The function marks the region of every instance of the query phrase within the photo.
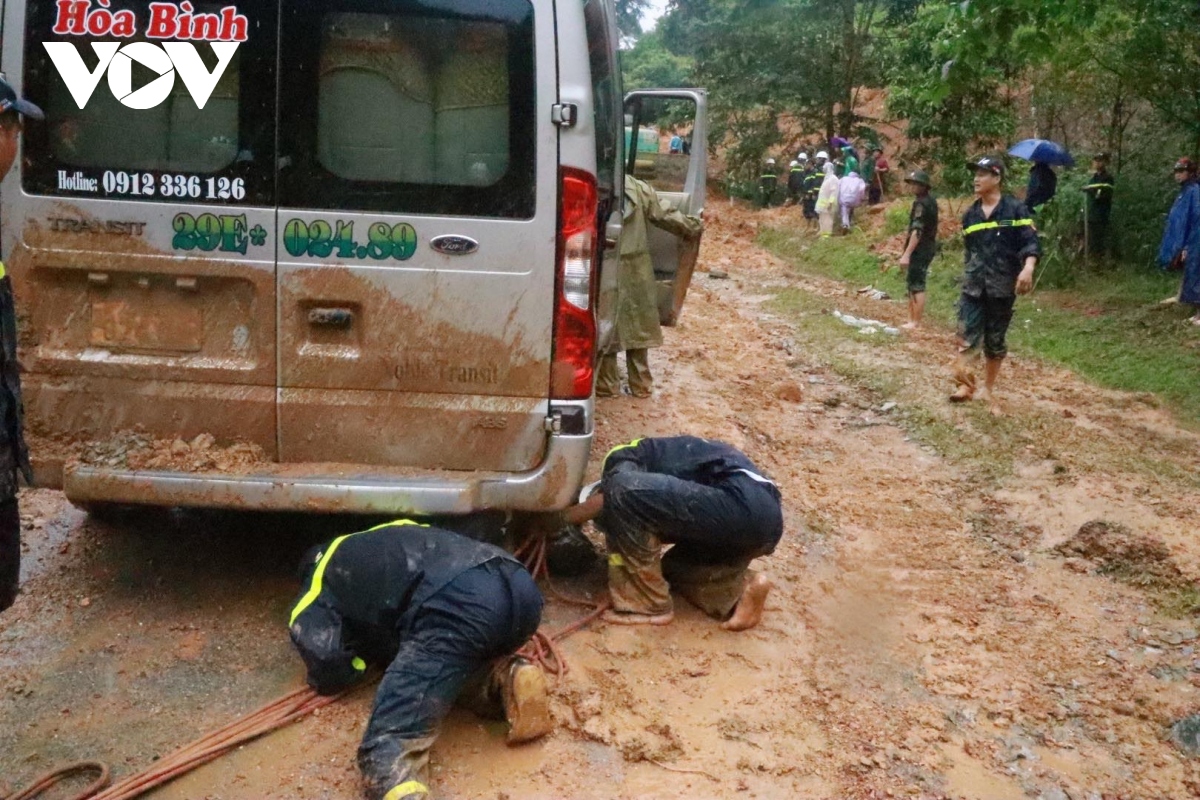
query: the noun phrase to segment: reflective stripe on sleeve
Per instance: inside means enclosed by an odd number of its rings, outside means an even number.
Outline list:
[[[1024,219],[993,221],[978,223],[964,228],[963,234],[966,235],[985,230],[996,229],[1003,227],[1015,227],[1032,226],[1035,222],[1031,219]]]
[[[639,437],[627,443],[615,446],[606,454],[603,462],[602,463],[602,468],[612,454],[622,449],[634,447],[644,440],[644,437]]]
[[[1095,184],[1090,184],[1083,187],[1084,191],[1095,189],[1113,189],[1115,185],[1107,183],[1099,183]]]
[[[299,615],[316,600],[322,589],[323,576],[330,559],[343,541],[352,536],[359,535],[353,532],[334,539],[318,563],[308,590],[294,608],[289,618],[289,627],[294,624]],[[408,525],[419,525],[423,527],[429,527],[406,519],[401,519],[371,528],[364,532],[376,531],[386,527]]]
[[[6,268],[3,262],[0,262],[0,279],[3,279],[6,275]]]
[[[366,664],[364,660],[357,656],[352,659],[351,664],[353,668],[357,671],[362,672],[366,670]]]
[[[429,790],[426,786],[418,781],[412,780],[400,784],[388,791],[384,796],[383,800],[397,800],[413,794],[428,794]]]
[[[608,560],[608,565],[619,567],[625,566],[626,563],[621,554],[617,553],[610,553]]]

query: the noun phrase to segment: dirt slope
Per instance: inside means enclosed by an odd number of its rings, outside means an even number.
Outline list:
[[[1172,720],[1200,709],[1196,621],[1162,615],[1151,592],[1119,582],[1069,544],[1082,523],[1098,518],[1123,523],[1125,534],[1169,559],[1186,581],[1200,575],[1198,441],[1145,399],[1096,390],[1068,374],[1014,358],[1008,369],[1010,417],[996,422],[975,408],[947,408],[949,334],[929,331],[884,349],[849,328],[833,333],[826,312],[833,308],[898,324],[900,306],[860,299],[834,282],[802,277],[752,244],[761,216],[715,204],[701,264],[726,269],[730,281],[698,274],[681,324],[651,358],[659,390],[652,401],[600,400],[596,453],[639,435],[686,433],[722,438],[742,448],[782,486],[788,529],[777,552],[761,564],[778,582],[763,626],[745,634],[728,634],[680,601],[676,623],[659,631],[597,626],[565,645],[574,670],[556,690],[557,731],[544,742],[509,750],[496,730],[456,711],[434,753],[434,787],[444,798],[1022,798],[1181,798],[1200,794],[1200,770],[1166,739]],[[27,589],[12,613],[0,618],[0,781],[17,785],[52,762],[91,755],[127,770],[280,693],[301,677],[281,623],[296,586],[289,572],[306,543],[333,533],[326,520],[168,514],[111,525],[86,520],[52,492],[30,492],[24,498],[30,521]],[[353,755],[371,700],[367,692],[202,769],[158,793],[163,798],[357,797]],[[774,297],[783,289],[804,297],[799,313],[781,309]],[[572,619],[578,609],[550,602],[550,625]],[[579,595],[602,587],[595,577],[564,586]],[[1004,453],[1011,469],[990,469],[987,448]]]

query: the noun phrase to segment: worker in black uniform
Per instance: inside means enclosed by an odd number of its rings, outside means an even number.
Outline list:
[[[765,208],[770,207],[773,203],[776,192],[778,188],[778,169],[774,158],[768,158],[760,175],[759,189],[761,206]]]
[[[1107,255],[1109,228],[1114,188],[1114,178],[1108,170],[1109,158],[1108,153],[1099,153],[1092,160],[1093,175],[1088,183],[1082,189],[1087,195],[1087,245],[1089,254],[1101,257]]]
[[[625,624],[667,624],[673,619],[672,588],[722,624],[726,630],[745,630],[759,623],[772,582],[748,567],[753,559],[773,552],[784,530],[779,489],[742,453],[728,444],[691,436],[638,439],[613,449],[606,457],[597,489],[581,503],[562,512],[565,523],[578,524],[593,518],[605,534],[609,552],[608,575],[612,608],[605,616],[606,621]],[[664,558],[660,553],[664,544],[673,545]]]
[[[805,159],[803,207],[803,213],[809,229],[817,230],[819,217],[816,207],[817,199],[824,176],[821,167],[823,163],[822,159],[815,164]]]
[[[959,349],[955,367],[956,390],[950,397],[951,402],[965,402],[977,397],[988,401],[991,413],[999,415],[1001,409],[995,394],[995,383],[1006,354],[1006,334],[1012,318],[1016,295],[1032,292],[1035,267],[1040,255],[1038,235],[1030,212],[1024,203],[1003,191],[1004,164],[1000,156],[985,156],[966,164],[974,173],[973,184],[977,200],[965,211],[962,219],[965,264],[959,308]],[[985,360],[984,388],[980,393],[970,363],[982,350]]]
[[[510,724],[508,743],[527,741],[547,733],[551,727],[545,677],[540,668],[513,654],[531,637],[540,623],[543,599],[529,572],[505,550],[438,528],[401,520],[340,537],[311,551],[304,561],[304,590],[290,615],[290,635],[306,666],[309,684],[322,694],[336,693],[356,682],[371,664],[387,665],[357,758],[372,800],[424,800],[428,795],[425,773],[438,726],[457,699],[488,717],[506,715]]]
[[[798,160],[793,160],[790,165],[789,173],[787,183],[787,190],[788,194],[787,203],[790,205],[800,203],[803,197],[804,183],[804,172],[805,168],[802,162]]]
[[[20,547],[20,518],[17,499],[18,473],[24,476],[27,482],[33,482],[28,453],[23,436],[23,411],[17,353],[16,313],[10,278],[0,262],[0,613],[15,603],[18,591],[21,554]],[[23,118],[41,120],[44,116],[40,108],[19,96],[8,82],[0,76],[0,179],[9,172],[17,156]]]

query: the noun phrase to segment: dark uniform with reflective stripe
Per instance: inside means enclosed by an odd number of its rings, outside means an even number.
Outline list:
[[[1006,354],[1006,334],[1012,315],[1017,280],[1027,257],[1041,255],[1036,228],[1025,204],[1010,195],[1004,194],[989,219],[984,217],[981,200],[976,200],[962,218],[965,247],[965,268],[960,307],[960,331],[965,351],[977,350],[981,345],[987,358],[1003,358]]]
[[[428,792],[421,780],[439,724],[469,680],[477,680],[491,659],[513,653],[537,630],[544,600],[525,568],[503,549],[444,530],[402,520],[336,539],[313,552],[304,564],[305,588],[289,618],[291,637],[308,669],[308,683],[322,693],[335,693],[357,681],[369,664],[388,664],[357,756],[373,798],[407,798]]]
[[[790,167],[787,185],[788,193],[788,197],[792,202],[799,203],[802,198],[804,190],[804,184],[805,168],[801,166]]]
[[[1087,193],[1088,251],[1092,254],[1103,255],[1108,245],[1108,236],[1114,187],[1114,178],[1105,169],[1093,174],[1088,184],[1083,187],[1083,191]]]
[[[811,220],[819,219],[816,209],[816,204],[823,177],[820,171],[810,164],[805,172],[804,183],[804,195],[803,206],[805,218]]]
[[[760,199],[763,206],[767,207],[771,205],[778,187],[778,171],[776,165],[764,165],[763,170],[760,176]]]
[[[29,482],[33,482],[28,453],[23,436],[23,411],[17,355],[17,337],[16,314],[10,279],[0,263],[0,611],[7,609],[14,602],[18,590],[20,563],[20,521],[17,498],[18,472]]]
[[[722,620],[730,617],[741,595],[752,559],[773,552],[783,532],[780,492],[744,454],[727,444],[690,436],[639,439],[611,450],[605,461],[600,487],[605,502],[597,522],[606,535],[609,552],[609,584],[615,610],[628,613],[662,614],[672,610],[670,587],[712,616]],[[675,545],[661,560],[661,544]]]

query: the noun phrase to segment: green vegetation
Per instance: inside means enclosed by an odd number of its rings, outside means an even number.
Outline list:
[[[1008,340],[1014,351],[1032,354],[1071,369],[1102,386],[1113,389],[1153,393],[1179,414],[1190,427],[1200,426],[1200,394],[1195,380],[1200,371],[1200,335],[1194,327],[1184,324],[1185,314],[1177,307],[1164,307],[1157,303],[1178,289],[1179,275],[1119,269],[1095,270],[1077,275],[1070,290],[1041,291],[1019,300]],[[895,269],[882,276],[879,271],[880,259],[867,250],[868,236],[859,230],[849,237],[821,240],[778,229],[765,229],[759,234],[758,243],[804,272],[834,278],[857,288],[871,284],[904,301],[904,275]],[[954,325],[961,254],[946,251],[935,260],[929,276],[927,316],[932,323],[949,328]]]

